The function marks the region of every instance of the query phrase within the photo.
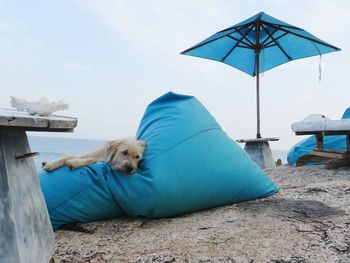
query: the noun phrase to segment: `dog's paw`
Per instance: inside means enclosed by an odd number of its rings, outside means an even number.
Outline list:
[[[49,172],[54,170],[55,169],[50,163],[46,162],[42,162],[42,169],[45,171]]]

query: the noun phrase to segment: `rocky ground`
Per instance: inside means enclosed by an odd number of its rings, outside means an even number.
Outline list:
[[[174,218],[157,220],[122,218],[80,225],[84,232],[60,230],[55,233],[57,249],[51,262],[170,262],[191,262],[284,263],[328,262],[341,263],[350,262],[350,169],[340,169],[328,170],[321,166],[295,168],[284,165],[266,172],[280,188],[280,192],[272,197],[218,208]]]

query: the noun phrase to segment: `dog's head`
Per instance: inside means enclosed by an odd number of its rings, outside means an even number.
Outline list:
[[[144,141],[140,141],[132,138],[125,138],[127,139],[115,140],[107,143],[107,162],[111,165],[113,170],[127,174],[132,174],[138,170],[138,165],[139,161],[143,159],[143,155],[146,145]]]

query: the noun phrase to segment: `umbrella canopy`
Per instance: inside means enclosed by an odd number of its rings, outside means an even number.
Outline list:
[[[259,74],[290,61],[307,57],[319,55],[340,50],[340,49],[323,41],[304,30],[276,19],[262,12],[240,23],[218,32],[194,46],[180,53],[182,54],[214,60],[227,64],[240,70],[252,76],[256,76],[257,102],[257,138],[261,138],[260,131],[260,110],[259,87]]]

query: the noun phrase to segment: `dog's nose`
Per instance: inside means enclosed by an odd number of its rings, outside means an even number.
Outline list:
[[[134,168],[133,169],[132,165],[129,164],[125,164],[124,168],[127,173],[128,173],[132,172]]]

